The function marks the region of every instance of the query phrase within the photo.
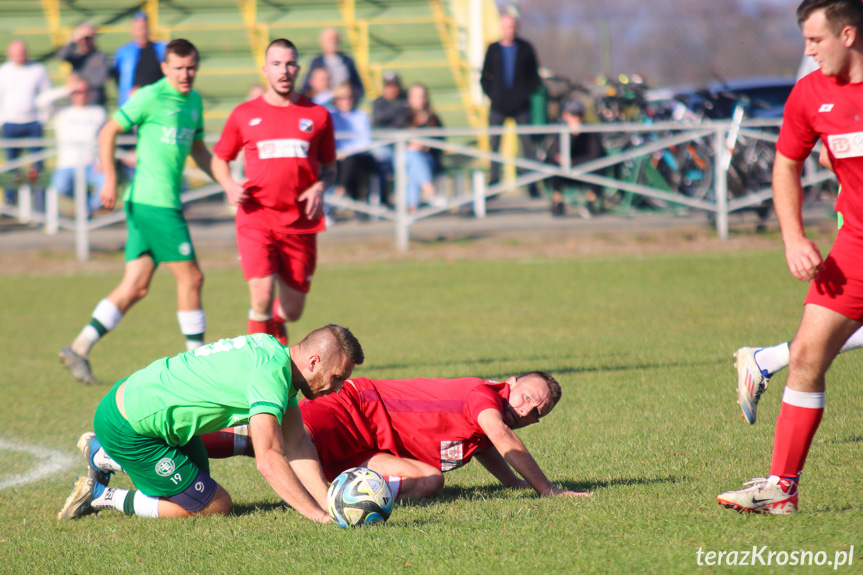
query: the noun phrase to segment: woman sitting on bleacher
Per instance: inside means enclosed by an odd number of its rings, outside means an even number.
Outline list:
[[[434,176],[440,169],[440,149],[431,149],[421,144],[409,141],[406,148],[406,169],[408,178],[407,187],[407,204],[409,212],[414,213],[422,200],[432,205],[440,205],[446,201],[436,196],[433,183]],[[442,123],[437,115],[432,111],[426,87],[422,84],[416,82],[408,89],[408,103],[411,114],[410,129],[423,128],[442,127]]]
[[[363,184],[368,181],[368,176],[376,170],[376,162],[368,151],[344,156],[359,148],[368,146],[371,141],[371,120],[366,112],[357,108],[354,89],[350,84],[346,83],[335,88],[332,93],[334,107],[330,107],[334,129],[337,134],[336,149],[339,155],[337,181],[334,193],[338,196],[348,195],[355,200],[361,200]]]

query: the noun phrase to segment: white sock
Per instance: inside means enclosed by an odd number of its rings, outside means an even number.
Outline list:
[[[233,432],[234,442],[233,455],[245,455],[248,445],[250,441],[248,425],[240,425],[233,428],[234,434]]]
[[[855,332],[851,335],[842,347],[839,353],[843,353],[851,350],[863,348],[863,328],[860,328]]]
[[[71,346],[73,351],[84,358],[88,358],[90,352],[93,346],[101,337],[97,329],[88,323],[78,335]]]
[[[100,447],[93,456],[93,461],[95,466],[102,471],[124,472],[125,473],[121,466],[106,453],[104,449]]]
[[[203,334],[206,330],[206,319],[204,310],[198,309],[196,310],[179,310],[177,313],[178,321],[181,332],[185,335],[192,335]]]
[[[251,309],[249,310],[248,319],[253,321],[264,322],[269,321],[274,316],[270,313],[260,313]]]
[[[825,406],[825,392],[806,392],[794,390],[786,386],[784,390],[782,402],[793,406],[810,409],[823,409]]]
[[[100,495],[91,502],[92,507],[99,510],[114,509],[124,513],[124,506],[129,490],[117,488],[105,487]],[[98,484],[96,487],[101,488]]]
[[[159,498],[150,497],[144,494],[140,491],[136,491],[134,495],[133,505],[135,515],[140,517],[155,518],[159,517],[158,505],[159,503]]]
[[[784,342],[774,346],[764,348],[755,352],[754,355],[755,360],[760,369],[768,372],[771,376],[785,368],[789,365],[790,359],[789,342]]]
[[[107,299],[103,299],[97,305],[92,314],[93,321],[84,328],[73,343],[72,348],[76,353],[86,358],[94,345],[99,339],[116,327],[124,315],[115,304]],[[92,324],[95,322],[99,324],[104,331],[103,333]]]
[[[391,492],[393,499],[393,501],[397,500],[398,494],[400,490],[401,482],[402,478],[398,476],[387,476],[386,480]]]

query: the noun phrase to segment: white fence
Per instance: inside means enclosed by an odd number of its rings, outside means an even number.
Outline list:
[[[735,146],[754,141],[776,142],[778,121],[752,121],[735,124],[729,120],[686,125],[673,122],[648,124],[630,123],[584,125],[583,132],[596,132],[630,142],[627,146],[604,157],[574,166],[569,165],[569,133],[563,125],[520,127],[515,132],[536,135],[558,134],[562,164],[557,165],[521,157],[509,158],[480,148],[477,143],[487,135],[504,134],[512,130],[506,128],[478,129],[439,129],[374,131],[369,146],[352,150],[351,154],[363,153],[382,146],[394,146],[394,207],[388,207],[380,203],[376,194],[372,194],[368,203],[327,194],[327,202],[333,206],[345,208],[393,223],[396,248],[401,251],[408,250],[411,226],[417,221],[466,206],[479,218],[486,218],[486,199],[506,191],[558,176],[579,182],[714,214],[719,238],[728,239],[728,213],[761,205],[772,197],[771,188],[749,189],[736,196],[729,193],[728,172]],[[46,234],[57,234],[60,229],[74,231],[78,259],[85,262],[89,257],[89,235],[91,231],[123,221],[123,210],[92,218],[88,217],[86,184],[83,166],[78,166],[75,184],[74,218],[60,217],[56,190],[46,189],[45,211],[34,211],[30,185],[20,186],[17,206],[0,208],[0,215],[15,217],[20,221],[41,223]],[[636,160],[652,157],[690,143],[699,147],[711,163],[709,192],[695,197],[621,175],[621,170],[615,168]],[[407,181],[405,151],[409,142],[445,151],[449,158],[461,157],[462,166],[454,176],[454,192],[443,205],[422,207],[409,214],[406,192]],[[0,175],[57,154],[54,140],[0,140],[0,148],[44,147],[44,151],[22,154],[17,160],[0,164]],[[485,170],[491,162],[514,165],[521,173],[513,180],[486,186]],[[807,162],[803,186],[815,185],[833,178],[833,173],[822,169],[814,162]],[[222,193],[219,184],[210,184],[183,192],[183,204]],[[200,170],[189,167],[188,171],[200,177]],[[211,143],[217,139],[212,137],[206,140]],[[651,137],[635,138],[639,134]]]

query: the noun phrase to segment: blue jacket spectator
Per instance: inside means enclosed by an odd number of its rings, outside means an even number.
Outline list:
[[[152,42],[149,38],[149,26],[146,12],[137,12],[133,19],[131,31],[133,41],[119,48],[114,55],[114,65],[113,72],[118,84],[118,106],[123,106],[135,89],[154,83],[163,77],[160,64],[164,61],[166,42]]]
[[[300,91],[304,94],[309,92],[310,88],[309,78],[314,70],[320,68],[325,68],[329,71],[330,79],[330,86],[339,86],[346,83],[350,84],[353,89],[357,102],[361,101],[365,93],[363,85],[354,62],[350,57],[339,51],[340,43],[338,31],[332,28],[322,30],[320,37],[320,42],[322,53],[318,55],[312,60]]]

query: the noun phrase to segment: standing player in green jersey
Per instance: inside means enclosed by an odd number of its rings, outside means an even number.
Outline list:
[[[327,485],[314,447],[305,431],[296,396],[298,388],[309,399],[338,391],[364,357],[360,344],[348,329],[333,324],[314,331],[289,350],[268,334],[255,334],[219,341],[170,358],[164,358],[118,382],[98,406],[94,420],[95,434],[87,432],[77,442],[88,460],[89,475],[79,478],[57,518],[72,519],[108,508],[143,517],[187,517],[192,515],[229,514],[232,504],[231,496],[210,477],[208,455],[200,435],[238,424],[249,422],[259,471],[282,499],[308,519],[324,523],[331,520],[326,510]],[[110,474],[116,471],[126,471],[138,490],[107,487]]]
[[[199,268],[180,200],[183,170],[189,155],[211,177],[211,156],[204,142],[203,106],[200,95],[192,89],[199,58],[196,48],[188,40],[178,39],[168,43],[162,69],[165,76],[162,80],[138,90],[102,129],[99,136],[100,158],[106,180],[100,195],[105,208],[113,208],[116,200],[116,173],[114,165],[116,136],[138,126],[137,167],[134,179],[124,195],[128,234],[125,251],[126,267],[122,282],[96,306],[89,324],[84,327],[71,346],[60,350],[61,361],[77,380],[90,384],[96,384],[88,359],[92,346],[108,332],[115,328],[126,312],[146,295],[156,267],[163,262],[177,280],[178,321],[189,350],[202,346],[206,323],[201,298],[203,275]]]

